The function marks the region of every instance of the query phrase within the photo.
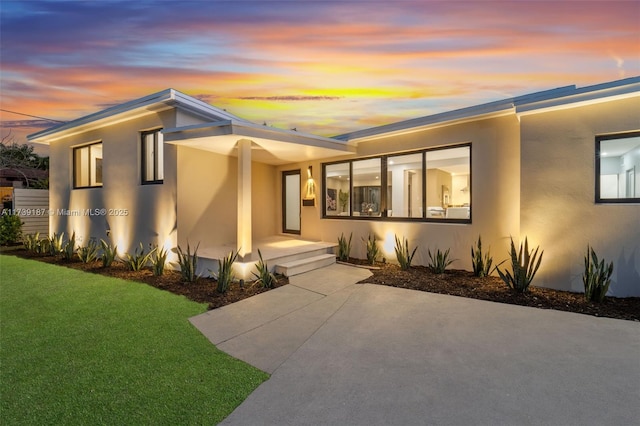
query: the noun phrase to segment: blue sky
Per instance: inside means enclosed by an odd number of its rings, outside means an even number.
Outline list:
[[[163,1],[0,1],[1,109],[67,121],[112,105],[171,87],[197,97],[240,116],[284,128],[293,128],[326,136],[570,84],[581,86],[640,75],[640,1]],[[29,117],[0,111],[3,136],[10,130],[22,142],[25,135],[48,125]]]

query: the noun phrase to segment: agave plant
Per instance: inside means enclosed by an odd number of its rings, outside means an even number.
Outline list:
[[[517,252],[512,237],[511,242],[510,256],[512,272],[505,270],[504,272],[497,268],[497,271],[501,279],[511,288],[521,293],[528,291],[528,288],[540,266],[544,250],[538,256],[539,246],[534,250],[529,251],[527,238],[525,236],[524,247],[522,242]]]
[[[584,265],[583,282],[585,290],[585,299],[588,301],[593,301],[602,302],[604,299],[611,282],[611,276],[613,272],[613,261],[606,265],[603,258],[600,262],[592,247],[588,246],[586,255],[584,258]]]
[[[428,249],[428,254],[430,261],[428,267],[431,271],[437,274],[441,274],[445,272],[446,268],[456,260],[454,259],[449,259],[450,248],[443,252],[439,249],[433,254]]]
[[[117,257],[117,246],[113,246],[105,241],[101,239],[100,243],[102,250],[101,260],[103,268],[110,267],[113,262]]]
[[[155,250],[152,250],[146,254],[142,243],[139,243],[139,247],[135,249],[134,254],[125,253],[126,258],[124,262],[128,269],[132,271],[138,271],[145,267],[153,254]]]
[[[155,276],[159,276],[163,275],[166,262],[168,255],[167,250],[163,247],[159,247],[156,245],[153,249],[151,253],[153,253],[150,258],[153,273]]]
[[[178,263],[180,267],[180,272],[183,280],[190,283],[195,282],[198,277],[196,272],[197,268],[197,251],[199,247],[199,242],[196,246],[192,254],[189,243],[187,243],[187,249],[185,253],[179,245],[175,250],[177,254],[178,258]]]
[[[48,238],[48,242],[49,254],[53,256],[63,253],[65,248],[64,239],[64,232],[58,234],[53,232],[53,235]],[[75,236],[71,237],[75,240]]]
[[[377,244],[377,240],[375,234],[373,235],[369,234],[367,240],[362,239],[365,242],[366,246],[367,259],[370,265],[374,265],[377,258],[379,254],[379,249]]]
[[[87,245],[83,247],[79,247],[77,251],[78,256],[83,263],[89,263],[94,261],[98,258],[98,254],[99,247],[95,240],[91,239]]]
[[[341,261],[348,261],[350,254],[352,237],[352,233],[351,233],[347,242],[346,238],[342,232],[341,235],[338,239],[338,259]]]
[[[232,250],[228,255],[223,258],[218,260],[218,265],[219,265],[217,277],[216,276],[217,284],[217,292],[222,294],[226,293],[230,286],[234,278],[233,264],[237,258],[239,251],[234,252]]]
[[[488,249],[486,253],[483,254],[482,247],[481,237],[480,234],[475,248],[472,246],[471,250],[471,254],[473,270],[474,275],[478,277],[482,277],[489,276],[497,267],[501,265],[504,261],[501,262],[492,269],[493,260],[490,254],[490,249]]]
[[[76,247],[75,232],[73,232],[71,237],[64,245],[61,252],[64,259],[67,260],[72,260],[76,250]],[[51,243],[53,246],[53,241]]]
[[[401,241],[395,234],[395,249],[396,257],[400,266],[402,270],[408,270],[411,266],[412,261],[418,247],[417,246],[410,252],[408,240],[403,237]]]
[[[269,271],[269,268],[266,262],[264,262],[263,258],[259,249],[258,248],[259,260],[256,264],[257,273],[253,272],[252,273],[256,278],[255,282],[260,284],[266,288],[273,288],[277,282],[277,279],[274,274]]]
[[[23,242],[25,249],[31,252],[36,253],[40,253],[40,232],[36,232],[35,234],[25,234]]]

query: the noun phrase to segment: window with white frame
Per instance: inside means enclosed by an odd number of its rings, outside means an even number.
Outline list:
[[[640,203],[640,131],[623,134],[600,136],[596,137],[596,203]]]
[[[157,129],[152,131],[145,131],[141,133],[142,145],[141,154],[142,152],[142,184],[149,184],[162,183],[164,176],[163,139],[161,129]]]
[[[83,188],[100,187],[103,185],[102,178],[102,163],[103,157],[102,142],[99,142],[79,147],[73,148],[73,180],[74,188]]]
[[[337,216],[361,219],[412,220],[465,222],[471,222],[471,144],[429,149],[414,152],[393,154],[369,158],[323,164],[323,176],[325,193],[323,213],[323,217],[332,218]]]

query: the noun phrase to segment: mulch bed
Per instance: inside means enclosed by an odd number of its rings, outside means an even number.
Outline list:
[[[5,252],[19,257],[37,260],[87,272],[143,283],[175,294],[182,295],[193,301],[207,304],[209,310],[221,307],[269,290],[251,282],[246,282],[242,288],[238,283],[233,283],[225,294],[221,294],[216,291],[216,280],[212,278],[199,278],[193,283],[183,281],[180,273],[166,268],[162,276],[154,276],[150,268],[145,268],[140,271],[129,271],[122,262],[114,262],[109,268],[103,268],[101,262],[97,261],[85,264],[76,258],[70,261],[62,259],[58,256],[48,256],[32,253],[23,249]],[[277,283],[274,288],[288,284],[288,278],[281,276],[277,276]]]
[[[396,264],[376,263],[373,276],[361,282],[484,300],[503,303],[564,311],[640,322],[640,297],[622,298],[607,297],[602,303],[586,302],[583,294],[531,286],[529,292],[524,294],[517,293],[508,288],[499,277],[490,277],[478,278],[468,271],[451,269],[442,274],[434,274],[427,267],[413,266],[408,271],[402,271]],[[156,277],[149,268],[136,272],[127,270],[123,263],[114,263],[110,268],[103,268],[100,262],[85,264],[78,259],[66,261],[58,257],[35,254],[23,249],[13,249],[5,253],[94,273],[139,282],[186,297],[191,300],[207,304],[210,310],[227,305],[269,290],[248,281],[242,288],[238,283],[234,283],[226,294],[217,293],[215,280],[211,278],[200,278],[194,283],[184,282],[178,272],[166,269],[164,275]],[[288,284],[288,277],[277,276],[278,283],[275,288]],[[362,266],[366,266],[366,260],[350,259],[350,263]]]
[[[402,271],[397,265],[380,263],[375,265],[379,269],[372,270],[373,276],[361,282],[384,285],[402,288],[464,297],[503,303],[578,313],[601,317],[605,317],[635,321],[640,321],[640,297],[619,298],[607,297],[602,303],[590,302],[586,301],[583,294],[531,286],[526,294],[518,293],[508,288],[500,278],[494,276],[481,278],[473,276],[473,272],[451,269],[442,274],[434,274],[428,268],[420,266],[412,266],[408,271]],[[355,263],[364,264],[361,260],[349,259]]]

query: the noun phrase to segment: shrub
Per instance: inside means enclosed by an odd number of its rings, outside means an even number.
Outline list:
[[[449,259],[450,248],[443,252],[438,249],[433,255],[428,249],[428,254],[430,261],[428,267],[431,271],[437,274],[443,274],[448,266],[456,260]]]
[[[53,235],[49,237],[46,244],[50,255],[55,256],[64,252],[65,247],[64,240],[64,232],[58,234],[53,232]],[[73,237],[75,241],[75,236],[73,236]]]
[[[585,299],[589,301],[603,302],[611,282],[610,276],[611,277],[613,270],[613,261],[606,265],[603,258],[600,262],[592,247],[588,246],[586,255],[584,258],[584,265],[583,282],[585,290]]]
[[[529,252],[527,239],[525,236],[524,248],[522,243],[520,244],[519,251],[516,251],[512,237],[510,255],[512,273],[508,271],[503,272],[498,268],[496,268],[501,279],[511,288],[521,293],[526,292],[536,273],[540,265],[543,255],[543,251],[538,255],[539,246],[533,251]]]
[[[362,239],[365,242],[366,246],[367,260],[369,264],[374,265],[377,258],[379,254],[379,249],[377,244],[377,240],[375,234],[372,236],[370,233],[367,240]]]
[[[150,258],[152,265],[152,271],[155,276],[159,276],[163,275],[166,262],[168,254],[167,250],[163,247],[159,247],[156,245],[153,249],[151,253],[153,253]]]
[[[395,237],[395,251],[397,260],[402,270],[407,270],[411,267],[411,263],[414,256],[418,247],[416,246],[410,253],[408,240],[406,240],[403,236],[402,243],[396,234]]]
[[[253,274],[256,278],[255,284],[256,283],[262,284],[262,287],[269,288],[273,288],[277,282],[277,280],[274,274],[270,272],[267,263],[263,261],[263,259],[260,251],[258,248],[259,260],[256,265],[257,273],[253,272]]]
[[[95,261],[98,257],[99,251],[98,253],[99,248],[97,243],[95,240],[91,239],[87,245],[83,247],[79,247],[77,251],[78,256],[83,263],[89,263]]]
[[[178,263],[180,267],[180,272],[182,277],[184,281],[189,282],[195,282],[197,278],[196,272],[197,266],[197,252],[199,244],[195,247],[193,254],[191,252],[189,244],[187,242],[187,250],[188,251],[184,252],[179,245],[175,250],[178,256]]]
[[[497,267],[501,265],[504,261],[501,262],[492,269],[491,267],[493,262],[492,256],[490,254],[490,248],[484,255],[482,252],[482,248],[481,237],[480,234],[475,248],[472,245],[471,251],[471,255],[474,275],[478,277],[482,277],[489,276]]]
[[[341,261],[348,261],[350,255],[352,236],[351,232],[348,242],[342,232],[341,235],[338,239],[338,259]]]
[[[3,213],[0,217],[0,245],[5,245],[14,244],[21,240],[22,236],[22,227],[23,223],[18,215],[11,214],[7,214]]]
[[[75,232],[73,232],[71,237],[64,245],[61,252],[64,259],[67,260],[72,260],[76,250]]]
[[[124,262],[128,269],[132,271],[138,271],[145,267],[154,251],[153,250],[150,252],[145,254],[145,251],[142,243],[140,243],[138,248],[135,250],[133,255],[127,253],[125,254],[126,258]]]
[[[238,256],[239,251],[234,252],[232,250],[227,256],[222,259],[218,261],[219,268],[218,269],[218,274],[216,278],[217,282],[217,292],[222,294],[226,293],[230,286],[234,278],[233,268],[233,264]]]
[[[102,250],[102,254],[101,259],[103,268],[110,267],[113,262],[117,256],[117,246],[113,246],[105,241],[101,239],[100,243]]]

